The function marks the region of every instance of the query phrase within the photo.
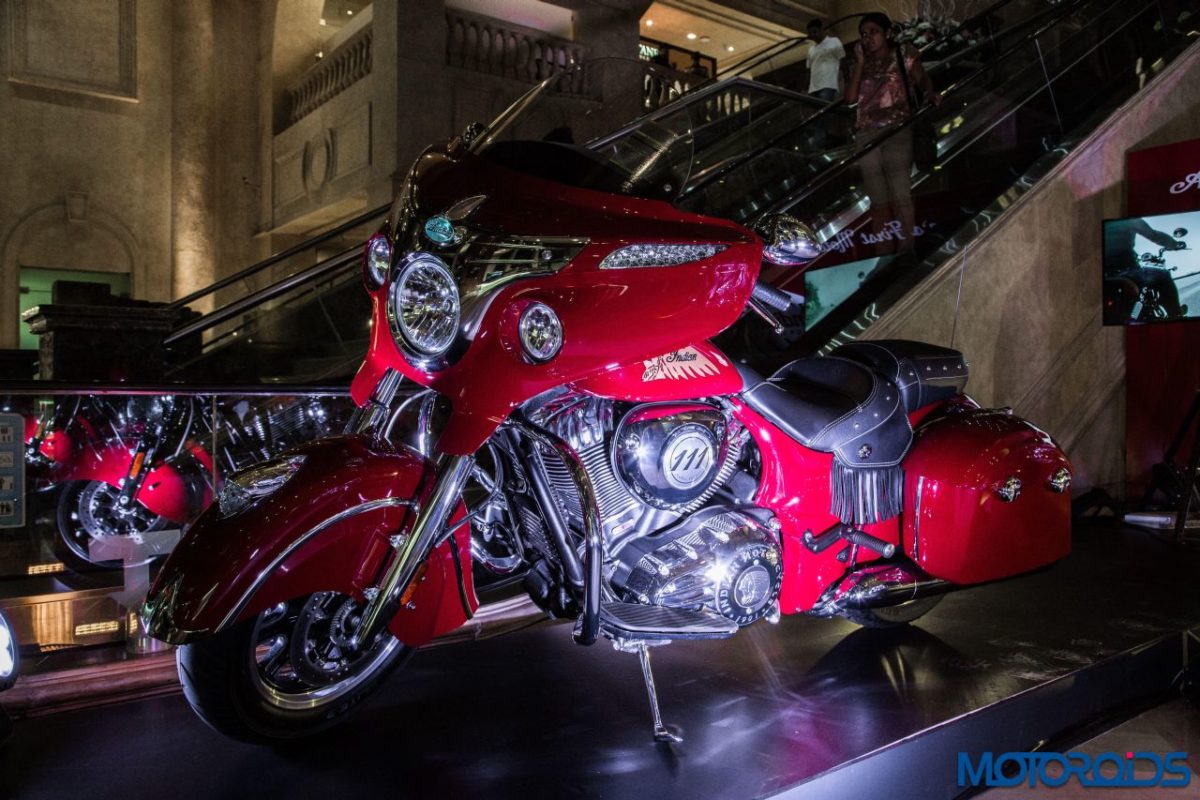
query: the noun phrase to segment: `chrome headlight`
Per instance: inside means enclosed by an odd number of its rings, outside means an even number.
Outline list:
[[[267,461],[249,468],[232,476],[226,480],[218,496],[218,504],[221,518],[226,518],[242,512],[275,492],[291,479],[304,463],[306,457],[302,455],[294,455]]]
[[[427,253],[418,252],[410,255],[401,262],[390,290],[388,311],[393,333],[402,344],[419,356],[432,357],[444,354],[454,341],[459,325],[461,309],[457,285],[447,266],[437,257]]]
[[[17,643],[6,618],[0,612],[0,691],[9,688],[16,680],[18,665]]]
[[[530,359],[539,363],[551,360],[559,351],[563,343],[563,328],[560,320],[551,308],[541,303],[532,303],[521,315],[518,327],[520,341],[525,352]]]

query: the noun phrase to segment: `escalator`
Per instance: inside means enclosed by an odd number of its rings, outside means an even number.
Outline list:
[[[1003,0],[976,17],[975,43],[949,50],[941,39],[924,50],[939,57],[926,68],[945,99],[939,108],[927,108],[903,127],[928,126],[936,133],[938,158],[932,168],[911,177],[917,228],[907,237],[893,220],[873,218],[862,166],[881,142],[859,143],[853,133],[853,110],[839,103],[827,106],[778,82],[802,41],[782,46],[736,71],[614,131],[585,138],[588,149],[613,162],[641,160],[647,151],[662,153],[666,162],[683,145],[689,150],[689,174],[672,176],[672,201],[680,208],[752,224],[773,213],[787,213],[811,225],[825,246],[822,255],[804,270],[767,270],[763,277],[801,299],[781,317],[782,335],[750,317],[723,337],[722,345],[764,369],[859,335],[891,305],[988,225],[996,201],[1027,189],[1035,172],[1047,169],[1192,42],[1190,5],[1161,1],[1135,3],[1095,0],[1031,4]],[[369,309],[356,266],[362,244],[387,210],[380,207],[305,246],[315,264],[255,291],[179,328],[167,340],[174,359],[168,378],[178,382],[331,384],[347,382],[367,345]],[[264,262],[178,304],[230,291],[234,283],[271,273],[279,263]]]
[[[176,308],[219,303],[214,311],[186,320],[165,339],[170,358],[165,380],[175,383],[214,385],[346,385],[365,353],[369,334],[370,303],[359,277],[363,243],[383,223],[388,205],[368,211],[340,225],[171,304]]]
[[[722,345],[767,370],[800,355],[826,351],[836,344],[860,336],[890,306],[993,222],[997,211],[1029,187],[1193,41],[1194,15],[1178,4],[1095,1],[1051,5],[1010,27],[927,68],[945,99],[939,108],[928,108],[904,127],[926,124],[936,132],[938,158],[932,169],[912,174],[916,227],[910,235],[889,215],[874,220],[862,165],[878,142],[863,147],[850,134],[849,110],[839,103],[811,114],[807,96],[739,76],[706,87],[598,144],[616,155],[622,149],[655,145],[626,143],[685,128],[684,116],[694,123],[695,167],[675,204],[684,209],[726,217],[751,225],[771,214],[785,212],[813,226],[826,249],[807,269],[768,268],[765,279],[806,299],[788,318],[785,336],[773,335],[753,316],[723,338]],[[727,97],[737,97],[737,108],[714,117],[702,105],[728,109]]]

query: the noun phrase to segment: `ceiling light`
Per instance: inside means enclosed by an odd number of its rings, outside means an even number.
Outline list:
[[[346,12],[347,16],[352,16],[354,12],[350,9],[346,9],[348,10]]]
[[[734,52],[736,48],[732,45],[727,45],[726,48],[725,48],[727,52]]]
[[[696,40],[697,38],[697,34],[690,32],[686,34],[686,38],[689,40]]]
[[[327,22],[325,18],[321,18],[319,21],[319,25],[322,26],[326,26]]]
[[[706,35],[702,35],[699,40],[703,43],[707,43],[711,41],[710,37]]]
[[[644,24],[648,27],[653,27],[654,23],[652,19],[647,19]]]

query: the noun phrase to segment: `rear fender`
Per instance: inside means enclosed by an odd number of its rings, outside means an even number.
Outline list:
[[[306,457],[298,472],[266,501],[225,519],[215,504],[188,531],[165,564],[147,597],[142,619],[153,636],[174,643],[188,642],[197,636],[219,632],[285,600],[320,591],[334,591],[363,599],[363,589],[373,585],[391,550],[389,536],[406,530],[415,517],[413,502],[421,502],[431,483],[432,465],[419,455],[358,436],[343,436],[312,442],[289,453]],[[469,527],[464,525],[430,554],[405,605],[388,626],[392,633],[407,644],[418,646],[466,621],[477,607],[470,564]],[[460,501],[450,521],[458,522],[466,512]]]

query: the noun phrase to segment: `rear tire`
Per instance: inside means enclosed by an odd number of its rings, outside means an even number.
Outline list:
[[[841,614],[848,620],[863,627],[876,629],[893,628],[908,624],[923,616],[934,608],[942,599],[943,595],[933,595],[890,606],[859,609],[846,609]]]
[[[176,655],[179,675],[188,703],[211,728],[233,738],[252,743],[267,743],[309,736],[339,723],[414,652],[383,630],[368,649],[359,653],[343,645],[356,627],[361,606],[347,596],[325,591],[284,603],[225,631],[180,647]]]

